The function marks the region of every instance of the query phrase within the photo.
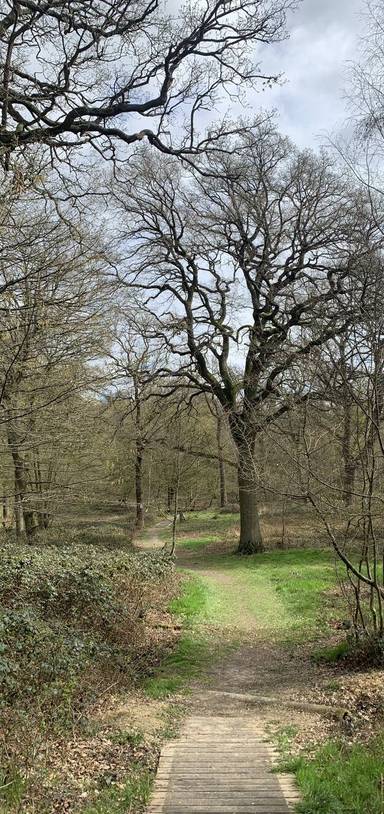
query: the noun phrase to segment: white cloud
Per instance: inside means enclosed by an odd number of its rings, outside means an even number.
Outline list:
[[[340,128],[347,115],[345,95],[347,63],[356,58],[358,39],[362,23],[361,13],[364,8],[364,0],[304,0],[298,10],[289,20],[290,39],[283,43],[264,48],[261,54],[263,72],[283,72],[286,80],[284,85],[258,94],[253,93],[249,98],[250,105],[257,110],[260,106],[277,108],[281,130],[290,136],[301,146],[316,146],[324,140],[326,134]]]

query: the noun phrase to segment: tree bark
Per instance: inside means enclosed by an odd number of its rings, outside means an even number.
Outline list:
[[[3,495],[2,500],[2,524],[3,528],[7,528],[8,524],[8,497],[5,495]]]
[[[354,488],[355,472],[355,465],[352,452],[352,403],[350,388],[350,372],[347,361],[345,342],[343,339],[340,343],[340,368],[342,379],[342,387],[341,391],[342,395],[343,426],[341,447],[342,455],[342,470],[341,477],[343,493],[343,499],[346,506],[350,506],[352,502],[352,493]]]
[[[36,512],[38,525],[40,529],[47,530],[49,523],[49,518],[47,502],[44,498],[44,492],[42,480],[39,449],[37,448],[34,452],[33,468],[34,472],[34,484],[36,493],[38,496],[38,508]]]
[[[264,552],[263,541],[260,526],[257,502],[253,454],[253,444],[249,445],[242,443],[238,448],[239,458],[238,477],[239,493],[240,515],[240,538],[238,548],[238,553],[248,555]]]
[[[167,491],[167,511],[169,514],[173,512],[174,490],[175,491],[173,486],[168,486]]]
[[[10,448],[14,466],[15,498],[15,510],[16,534],[20,535],[24,529],[27,536],[32,536],[38,529],[38,525],[36,521],[35,514],[32,507],[28,505],[28,466],[19,447],[19,435],[11,420],[7,424],[8,443]]]
[[[143,453],[143,449],[141,443],[136,443],[135,475],[135,486],[136,508],[136,528],[142,529],[144,525],[143,494],[142,483],[142,473]]]
[[[15,523],[16,537],[19,538],[23,534],[24,530],[24,524],[22,506],[20,496],[16,490],[16,482],[15,484],[14,510]]]
[[[144,525],[143,494],[142,477],[142,471],[144,447],[142,436],[142,423],[140,393],[138,378],[134,374],[133,379],[135,399],[135,417],[136,439],[135,475],[136,518],[136,529],[142,529]]]
[[[217,412],[216,439],[217,439],[218,459],[219,479],[220,501],[220,508],[226,507],[227,500],[226,479],[225,466],[223,458],[222,432],[223,424],[223,415]]]
[[[343,409],[344,413],[343,420],[342,455],[343,463],[342,484],[343,490],[343,498],[346,506],[350,506],[352,502],[352,494],[354,490],[355,470],[355,465],[351,450],[351,406],[349,403],[345,403]]]

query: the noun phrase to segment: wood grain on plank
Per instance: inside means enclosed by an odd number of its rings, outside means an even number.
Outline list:
[[[163,748],[160,759],[152,798],[147,814],[240,814],[288,814],[300,798],[292,776],[274,774],[272,770],[276,759],[276,750],[267,743],[260,723],[251,717],[200,717],[194,716],[187,720],[179,739]]]

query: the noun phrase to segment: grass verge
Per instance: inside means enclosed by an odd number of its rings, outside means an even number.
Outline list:
[[[384,792],[384,733],[363,744],[346,742],[340,739],[330,740],[316,749],[309,757],[303,755],[292,756],[291,749],[292,741],[298,729],[293,726],[284,726],[272,735],[280,754],[280,759],[274,771],[278,773],[291,773],[295,775],[299,789],[302,795],[302,800],[296,807],[297,814],[383,814]]]
[[[349,745],[338,741],[331,741],[322,746],[311,761],[301,757],[285,764],[285,771],[294,771],[304,800],[298,805],[297,811],[301,814],[382,814],[384,798],[383,773],[384,759],[384,734],[373,740],[368,745],[358,744]]]
[[[216,600],[215,592],[211,589],[208,583],[197,577],[188,576],[182,583],[182,590],[179,596],[171,601],[169,608],[176,619],[182,622],[183,630],[177,645],[167,657],[163,660],[161,665],[151,677],[145,680],[144,689],[151,698],[158,699],[167,698],[173,694],[187,691],[188,681],[198,675],[212,660],[213,655],[220,645],[214,642],[204,623],[211,617],[211,608]]]
[[[153,784],[153,773],[139,764],[134,765],[136,766],[131,766],[130,774],[127,780],[119,786],[114,785],[102,790],[97,801],[84,809],[84,814],[125,814],[130,811],[139,812],[143,811],[149,800]]]

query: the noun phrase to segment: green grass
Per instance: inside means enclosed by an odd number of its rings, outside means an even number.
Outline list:
[[[384,734],[367,744],[347,744],[341,741],[332,740],[318,748],[311,757],[301,756],[291,757],[291,743],[296,734],[296,727],[286,726],[274,733],[273,739],[280,753],[280,760],[274,771],[278,773],[292,773],[296,775],[296,779],[303,798],[296,808],[297,814],[383,814],[384,795],[381,789],[384,765]]]
[[[205,638],[194,635],[183,635],[174,650],[164,661],[155,675],[145,680],[144,689],[151,698],[158,699],[164,699],[174,694],[185,690],[189,680],[195,676],[208,664],[210,656],[209,644]]]
[[[327,620],[340,610],[334,607],[334,600],[324,593],[335,585],[336,579],[332,555],[329,551],[296,549],[284,551],[275,551],[244,558],[226,554],[204,554],[204,550],[196,553],[196,560],[204,570],[204,581],[207,591],[206,600],[207,604],[206,613],[214,624],[248,629],[253,627],[273,632],[280,639],[295,640],[309,636],[315,637],[326,629]],[[223,576],[224,582],[217,578],[218,570]]]
[[[285,609],[286,617],[286,628],[290,628],[292,634],[301,637],[312,635],[316,636],[325,629],[329,618],[334,612],[331,599],[326,596],[326,592],[335,585],[336,579],[333,558],[330,552],[318,550],[310,551],[299,549],[298,550],[273,552],[262,555],[263,561],[260,572],[271,582]]]
[[[183,583],[181,595],[170,602],[170,611],[183,622],[184,630],[176,646],[170,655],[169,654],[155,674],[144,682],[144,689],[151,698],[162,699],[186,689],[187,681],[197,675],[209,661],[211,653],[208,637],[199,629],[198,624],[205,616],[209,599],[209,590],[201,579],[194,577],[188,577]]]
[[[123,787],[119,788],[115,785],[102,790],[96,802],[88,806],[83,810],[83,814],[126,814],[130,811],[143,811],[149,800],[153,783],[153,775],[149,770],[142,767],[138,764],[132,765],[132,770]]]
[[[15,810],[19,811],[25,794],[26,784],[19,769],[15,767],[9,767],[7,771],[0,771],[0,812],[6,812]]]
[[[170,603],[170,610],[183,624],[184,631],[177,645],[153,676],[146,679],[144,689],[151,698],[162,699],[185,690],[190,679],[201,673],[212,658],[238,642],[240,637],[258,628],[283,641],[291,642],[317,635],[325,627],[327,615],[324,611],[324,591],[333,585],[335,580],[332,559],[328,552],[297,550],[270,552],[250,558],[240,558],[230,555],[202,555],[201,564],[204,569],[204,578],[187,576],[180,595]],[[220,633],[214,642],[212,632],[216,627]]]
[[[351,649],[351,645],[346,639],[333,646],[323,647],[318,649],[313,652],[313,658],[319,663],[323,662],[325,663],[334,664],[340,661],[350,653]]]
[[[180,596],[172,600],[169,607],[171,613],[183,619],[184,624],[188,623],[191,624],[199,618],[205,612],[208,600],[208,589],[202,580],[196,577],[190,577],[185,582]]]
[[[220,539],[220,534],[212,534],[210,535],[205,535],[201,537],[187,538],[179,537],[178,545],[184,549],[189,550],[193,550],[202,548],[212,543],[218,542]]]
[[[303,795],[303,801],[298,807],[299,814],[383,814],[383,796],[381,788],[384,763],[384,735],[367,745],[355,744],[348,746],[340,742],[330,742],[320,748],[312,760],[300,758],[293,762],[291,767],[295,772],[299,786]]]
[[[188,513],[185,520],[178,524],[178,531],[183,534],[198,532],[202,532],[203,535],[212,532],[217,535],[239,523],[239,513],[234,513],[222,514],[214,510],[209,511],[204,511]]]
[[[183,532],[187,527],[192,531],[203,527],[204,531],[195,537],[181,538],[180,547],[195,549],[195,565],[201,565],[203,576],[187,576],[181,594],[170,603],[170,611],[182,622],[184,630],[179,642],[154,675],[145,680],[144,689],[153,698],[166,698],[185,689],[189,680],[202,672],[214,652],[218,653],[237,644],[241,637],[259,630],[284,642],[293,643],[309,637],[315,638],[326,629],[327,618],[334,612],[331,600],[326,599],[325,592],[335,584],[335,574],[333,560],[329,551],[301,549],[269,552],[245,558],[226,553],[213,553],[205,550],[217,533],[217,540],[224,526],[231,527],[236,516],[228,515],[216,515],[212,512],[194,514],[182,524]],[[217,637],[211,636],[217,628]],[[207,526],[211,528],[211,533],[207,534]]]
[[[235,526],[239,524],[239,513],[220,514],[218,511],[210,510],[212,511],[204,511],[187,513],[185,520],[177,523],[177,542],[176,547],[189,548],[199,548],[209,543],[221,540],[223,535]],[[171,529],[169,525],[168,527],[157,530],[158,536],[165,541],[169,540],[171,536]],[[196,534],[199,536],[188,538],[188,534]]]

